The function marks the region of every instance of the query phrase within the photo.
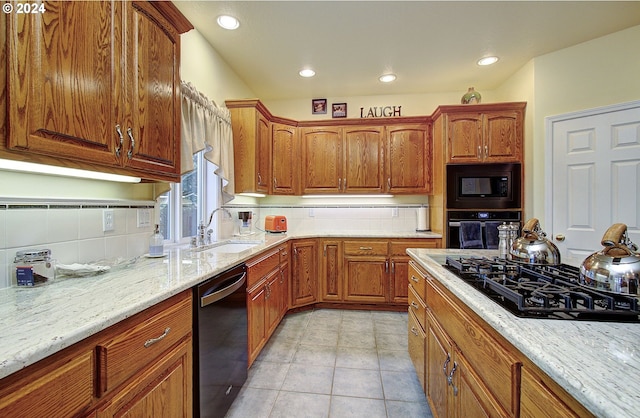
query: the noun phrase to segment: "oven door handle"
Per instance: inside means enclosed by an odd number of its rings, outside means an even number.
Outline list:
[[[227,283],[234,280],[231,284],[219,290],[218,287],[214,286],[203,294],[200,299],[201,308],[216,302],[230,295],[240,288],[244,284],[246,280],[246,272],[243,272],[234,276],[224,281]]]
[[[449,221],[448,226],[453,227],[459,227],[460,225],[460,221]]]

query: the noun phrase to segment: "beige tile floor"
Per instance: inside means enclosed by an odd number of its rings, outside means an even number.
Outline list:
[[[407,351],[407,313],[323,309],[287,315],[250,369],[247,381],[227,414],[227,418],[291,418],[314,417],[347,418],[365,417],[432,418],[430,410]]]

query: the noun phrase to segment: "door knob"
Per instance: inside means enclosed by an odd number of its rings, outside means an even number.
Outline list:
[[[555,237],[556,240],[560,242],[564,241],[565,239],[565,235],[563,234],[557,234]]]

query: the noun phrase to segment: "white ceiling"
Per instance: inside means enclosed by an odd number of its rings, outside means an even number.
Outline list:
[[[208,1],[174,0],[176,5],[247,85],[263,100],[372,95],[429,93],[462,91],[473,85],[479,91],[494,89],[534,57],[574,45],[640,24],[640,1],[581,1],[571,2],[549,1],[465,1]],[[214,22],[219,14],[232,14],[240,20],[240,28],[234,31],[223,30]],[[502,59],[490,67],[480,67],[475,62],[485,55],[497,55]],[[377,77],[385,72],[393,72],[399,77],[395,83],[381,84]],[[311,79],[302,79],[297,72],[307,66],[316,70],[316,76]],[[638,46],[628,45],[629,53],[638,54]]]

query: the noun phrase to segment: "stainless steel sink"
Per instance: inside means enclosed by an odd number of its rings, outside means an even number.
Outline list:
[[[262,241],[231,240],[217,242],[192,249],[198,251],[206,251],[218,253],[234,254],[249,250],[263,243]]]

